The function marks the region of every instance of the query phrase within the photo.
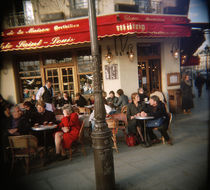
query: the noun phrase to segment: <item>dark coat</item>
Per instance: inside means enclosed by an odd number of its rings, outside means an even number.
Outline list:
[[[148,116],[152,116],[156,119],[157,118],[164,117],[162,116],[168,117],[168,116],[165,105],[164,103],[160,101],[156,107],[155,105],[155,107],[148,104],[143,108],[143,111],[147,113]]]
[[[184,81],[182,81],[181,84],[182,100],[182,109],[189,109],[193,108],[193,98],[192,89],[192,85],[193,84],[189,85]]]
[[[36,112],[33,117],[32,121],[32,125],[34,125],[36,123],[43,124],[45,121],[50,122],[56,123],[56,121],[55,114],[53,112],[46,110],[45,111],[43,114]]]
[[[198,89],[202,88],[205,82],[205,79],[200,75],[198,76],[197,77],[195,81],[195,85]]]
[[[73,104],[72,101],[71,97],[67,97],[69,98],[66,100],[63,98],[60,99],[58,104],[59,104],[60,107],[64,106],[66,104],[71,104],[72,105]]]
[[[119,98],[117,102],[118,103],[116,103],[113,105],[119,108],[119,109],[128,104],[129,102],[128,101],[128,97],[126,95],[122,94]]]
[[[81,96],[78,98],[80,99],[75,101],[77,105],[77,106],[81,107],[85,107],[83,106],[87,105],[87,103],[86,99],[82,96]]]
[[[138,103],[138,104],[137,108],[136,105],[134,103],[130,103],[129,105],[128,103],[127,109],[127,113],[128,129],[128,133],[131,134],[136,134],[137,130],[136,129],[137,126],[141,125],[139,121],[140,120],[132,119],[131,121],[131,116],[133,116],[142,111],[143,111],[143,106],[145,105]]]

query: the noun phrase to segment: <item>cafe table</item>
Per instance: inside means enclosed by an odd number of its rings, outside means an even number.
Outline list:
[[[152,116],[144,116],[146,117],[139,116],[135,116],[135,119],[139,120],[143,120],[144,124],[144,135],[145,145],[146,147],[150,146],[150,145],[147,140],[146,124],[146,121],[149,120],[154,119],[154,117]]]
[[[46,132],[54,129],[57,127],[57,124],[48,125],[50,124],[46,125],[42,125],[34,126],[32,128],[33,131],[40,131],[38,132],[42,131],[44,136],[44,142],[45,152],[47,149],[46,134],[46,133],[48,133]]]

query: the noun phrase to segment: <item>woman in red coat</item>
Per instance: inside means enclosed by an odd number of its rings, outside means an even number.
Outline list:
[[[55,133],[55,139],[56,153],[56,157],[60,158],[60,153],[62,157],[65,157],[65,149],[69,149],[74,141],[78,139],[80,128],[80,122],[77,113],[73,113],[73,111],[72,107],[68,106],[63,108],[63,112],[64,116],[62,119],[60,124],[59,125],[59,131]]]

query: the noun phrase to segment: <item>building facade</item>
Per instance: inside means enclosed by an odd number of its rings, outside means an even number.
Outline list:
[[[14,103],[18,103],[36,93],[39,87],[43,86],[47,79],[51,79],[55,94],[66,92],[74,96],[76,92],[81,92],[84,94],[90,94],[93,92],[92,85],[92,59],[91,55],[88,19],[88,6],[86,0],[65,0],[61,1],[55,0],[51,1],[44,0],[23,1],[23,4],[16,9],[12,9],[9,15],[5,15],[4,22],[4,29],[1,34],[3,39],[1,45],[2,58],[0,76],[0,92],[4,98],[9,100]],[[140,87],[144,87],[148,93],[158,90],[163,92],[168,99],[168,90],[179,88],[180,59],[179,55],[180,49],[180,38],[191,36],[191,28],[187,25],[189,21],[187,17],[189,1],[169,0],[171,1],[161,0],[101,0],[96,2],[98,35],[101,57],[101,65],[102,85],[105,92],[116,91],[121,88],[129,96]],[[22,10],[20,15],[17,10]],[[18,4],[14,0],[14,5]]]

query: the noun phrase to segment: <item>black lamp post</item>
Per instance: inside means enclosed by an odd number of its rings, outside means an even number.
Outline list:
[[[115,185],[114,167],[113,156],[111,136],[111,132],[108,128],[105,119],[106,114],[104,104],[102,92],[102,88],[100,70],[101,59],[100,59],[98,43],[97,38],[97,28],[96,19],[95,4],[95,0],[88,0],[89,18],[90,37],[91,41],[91,47],[93,66],[93,74],[94,100],[95,126],[94,130],[91,135],[92,139],[93,146],[94,152],[95,172],[96,178],[96,190],[109,190],[114,189]]]

